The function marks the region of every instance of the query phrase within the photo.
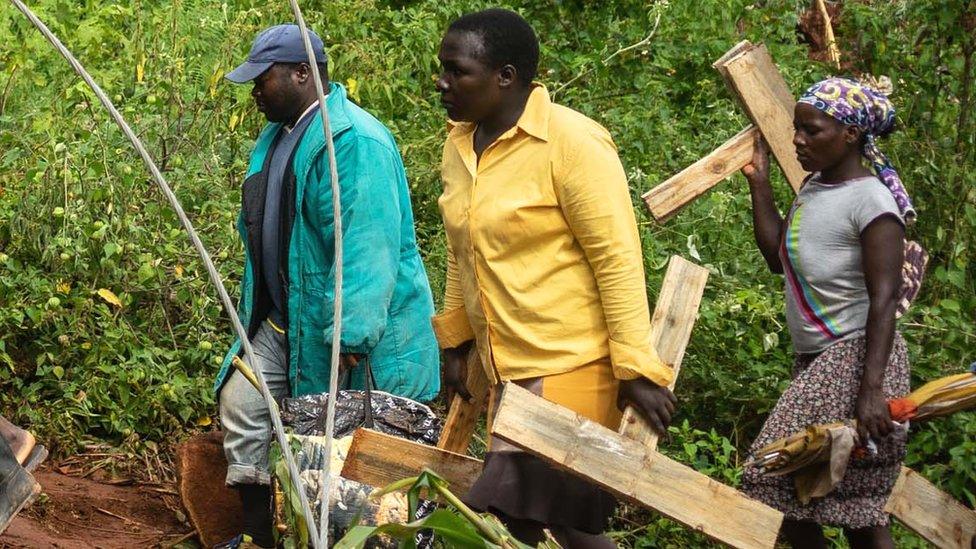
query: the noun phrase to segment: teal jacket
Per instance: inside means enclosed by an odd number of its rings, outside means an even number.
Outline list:
[[[327,102],[340,180],[343,236],[343,314],[340,352],[368,354],[378,389],[421,401],[433,400],[439,389],[439,353],[429,318],[435,313],[428,279],[417,248],[409,192],[403,164],[393,136],[377,119],[347,99],[344,87],[331,82]],[[287,298],[290,390],[293,396],[329,391],[329,382],[334,300],[334,221],[328,153],[320,116],[317,111],[295,151],[288,180],[294,195],[293,223],[288,243]],[[252,338],[266,315],[261,313],[262,292],[255,280],[254,249],[248,235],[259,229],[263,215],[264,165],[281,125],[272,123],[264,128],[256,141],[242,191],[243,203],[237,226],[245,245],[246,257],[239,308],[240,320]],[[241,351],[239,338],[227,352],[214,386],[218,393],[232,370],[230,359]],[[364,379],[362,367],[352,373],[352,387],[361,389]]]

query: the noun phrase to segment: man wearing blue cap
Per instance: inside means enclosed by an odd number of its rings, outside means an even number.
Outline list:
[[[239,313],[254,348],[259,368],[275,398],[328,392],[333,325],[334,281],[334,231],[329,157],[312,74],[297,25],[277,25],[262,32],[255,39],[247,60],[226,76],[235,83],[253,82],[252,97],[269,122],[258,136],[243,185],[242,211],[237,224],[247,251]],[[343,86],[323,81],[335,150],[341,195],[344,253],[343,312],[340,354],[353,388],[363,388],[366,377],[363,366],[368,362],[377,389],[421,401],[433,400],[439,389],[439,355],[429,319],[434,311],[430,288],[417,248],[407,181],[394,137],[378,120],[347,99]],[[243,534],[219,547],[274,546],[267,450],[272,437],[269,412],[258,392],[229,363],[241,350],[237,340],[228,352],[216,381],[228,468],[226,483],[239,491],[243,507]],[[313,50],[324,81],[327,77],[323,41],[310,32]]]

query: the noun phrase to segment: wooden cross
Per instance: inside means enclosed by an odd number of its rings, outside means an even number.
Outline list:
[[[756,133],[761,132],[766,138],[774,157],[794,190],[798,190],[807,174],[799,164],[792,141],[793,133],[793,109],[795,100],[764,45],[754,45],[746,40],[738,44],[712,64],[722,75],[754,123],[701,159],[643,195],[643,199],[653,217],[659,222],[663,222],[723,180],[739,171],[751,161]]]
[[[765,47],[742,41],[712,64],[720,73],[751,119],[753,124],[704,157],[641,196],[652,215],[658,222],[663,222],[723,180],[739,171],[752,160],[755,134],[761,132],[791,186],[797,192],[807,174],[798,163],[792,142],[794,98]],[[940,548],[969,548],[970,541],[976,534],[976,514],[908,468],[903,469],[885,509],[912,530]]]
[[[492,427],[492,434],[559,467],[599,485],[619,498],[657,511],[718,541],[734,547],[747,548],[774,548],[783,514],[656,451],[658,437],[629,409],[626,413],[618,433],[553,403],[547,401],[510,382],[505,388]],[[670,261],[652,318],[652,340],[662,360],[674,366],[676,379],[696,316],[709,271],[674,255]]]
[[[618,433],[577,416],[574,412],[547,401],[515,385],[507,384],[493,424],[492,434],[604,487],[623,499],[648,507],[734,547],[774,547],[783,514],[657,452],[657,437],[631,409],[626,410]],[[470,402],[455,397],[438,449],[363,430],[357,431],[342,472],[345,478],[379,486],[410,476],[429,466],[463,491],[480,472],[480,461],[463,456],[487,397],[488,381],[480,364],[471,364],[469,371],[469,391],[477,397]],[[696,316],[709,271],[675,255],[670,261],[652,318],[652,339],[660,357],[678,372]]]

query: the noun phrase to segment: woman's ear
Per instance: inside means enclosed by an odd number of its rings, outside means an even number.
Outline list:
[[[851,144],[858,144],[862,143],[864,134],[863,130],[859,127],[855,125],[851,124],[852,125],[847,125],[844,131],[844,138],[846,143]]]
[[[504,88],[509,88],[514,86],[518,78],[518,73],[516,68],[510,64],[506,64],[499,69],[498,78],[499,87]]]

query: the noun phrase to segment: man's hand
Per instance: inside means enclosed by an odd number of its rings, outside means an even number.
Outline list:
[[[877,442],[885,438],[893,431],[894,426],[890,416],[889,409],[880,389],[865,387],[863,383],[855,407],[855,416],[858,433],[862,445],[867,443],[868,436]]]
[[[634,407],[637,411],[660,436],[665,435],[678,401],[670,389],[658,385],[645,378],[636,378],[638,379],[621,381],[618,393],[618,408],[623,410],[629,405]]]
[[[364,355],[355,353],[340,353],[340,375],[355,368],[364,357]]]
[[[472,397],[466,386],[467,374],[467,361],[472,342],[469,341],[457,347],[443,350],[443,385],[449,403],[453,402],[455,395],[461,396],[465,401],[470,401]]]

